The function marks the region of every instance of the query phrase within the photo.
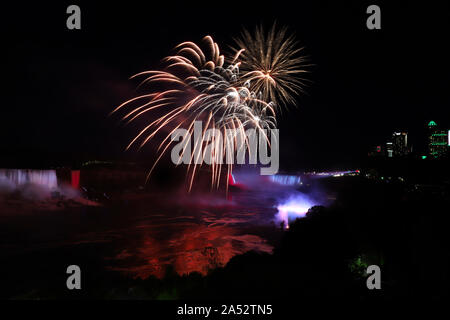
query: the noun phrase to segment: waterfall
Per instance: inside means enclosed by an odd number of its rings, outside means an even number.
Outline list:
[[[301,184],[301,179],[299,175],[273,175],[269,177],[271,181],[279,184],[286,185],[297,185]]]
[[[17,187],[27,184],[34,184],[47,187],[49,189],[56,189],[58,186],[56,172],[55,170],[44,170],[22,169],[0,169],[0,182],[8,182],[13,184]]]

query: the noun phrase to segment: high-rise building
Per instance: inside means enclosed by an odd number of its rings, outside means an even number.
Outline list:
[[[400,157],[408,155],[410,149],[408,146],[407,132],[394,132],[393,135],[392,139],[393,145],[393,156],[396,157]]]
[[[436,122],[430,121],[428,124],[428,152],[429,156],[434,158],[438,158],[442,156],[447,153],[449,146],[449,130],[440,130]]]
[[[393,142],[389,141],[386,144],[386,156],[389,158],[393,157],[394,153],[394,151]]]

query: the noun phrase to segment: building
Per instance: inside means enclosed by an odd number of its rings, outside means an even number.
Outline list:
[[[394,132],[392,135],[391,139],[387,142],[386,143],[386,156],[389,158],[398,157],[402,157],[407,156],[410,152],[411,148],[408,145],[408,136],[407,132],[403,131],[398,131],[400,132]]]
[[[372,148],[367,154],[371,157],[396,158],[400,157],[404,157],[410,154],[412,150],[411,146],[409,146],[408,141],[408,134],[405,130],[393,133],[391,138],[383,145],[378,145]]]
[[[402,157],[408,155],[410,151],[410,149],[408,145],[408,140],[407,136],[408,136],[407,132],[395,132],[393,133],[392,142],[393,156],[396,157]]]
[[[430,121],[428,124],[428,155],[432,158],[440,158],[448,152],[449,144],[449,130],[440,130],[436,122]]]
[[[386,155],[388,158],[392,158],[394,154],[394,150],[393,143],[392,141],[388,141],[387,143],[386,141]]]

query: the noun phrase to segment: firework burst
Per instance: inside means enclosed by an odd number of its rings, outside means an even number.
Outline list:
[[[307,72],[305,69],[308,65],[306,63],[305,58],[302,54],[303,48],[299,47],[293,34],[288,34],[287,28],[277,28],[275,23],[267,33],[262,26],[257,27],[253,35],[247,30],[243,30],[241,36],[235,39],[236,46],[231,48],[235,57],[229,62],[241,61],[240,67],[242,74],[240,80],[244,83],[248,83],[252,91],[259,95],[262,100],[273,102],[279,111],[283,107],[287,107],[291,105],[296,106],[295,97],[304,91],[304,81],[303,74]]]
[[[175,47],[174,54],[163,59],[163,68],[159,70],[151,70],[138,73],[130,78],[142,78],[138,88],[144,89],[146,93],[128,100],[117,107],[112,113],[123,112],[122,120],[127,124],[144,117],[151,119],[132,140],[127,148],[137,145],[141,148],[157,136],[159,154],[150,171],[148,177],[172,143],[171,136],[179,128],[186,129],[186,136],[194,133],[196,120],[203,123],[202,139],[198,143],[213,146],[209,148],[202,148],[203,154],[208,151],[211,160],[211,187],[219,187],[222,170],[226,172],[228,178],[232,171],[232,164],[222,165],[226,153],[224,149],[230,141],[236,148],[238,137],[245,141],[241,145],[250,153],[249,143],[246,130],[252,128],[265,138],[270,146],[265,130],[276,127],[275,99],[279,97],[283,101],[291,101],[293,93],[301,91],[301,81],[295,77],[303,71],[297,68],[303,60],[299,58],[290,59],[300,51],[294,48],[293,38],[289,36],[284,44],[274,38],[273,29],[269,35],[271,43],[264,60],[260,60],[261,55],[256,55],[258,46],[262,49],[264,38],[261,30],[257,31],[255,44],[245,46],[236,52],[234,59],[228,61],[220,52],[218,44],[209,36],[204,37],[199,45],[193,42],[184,42]],[[203,165],[191,153],[187,170],[189,190],[191,190],[197,167]],[[209,136],[209,128],[222,131],[225,142],[221,145],[215,136]],[[269,83],[259,76],[258,70],[271,66]],[[227,135],[229,130],[235,132],[234,136]],[[181,156],[186,152],[187,145],[182,149]]]

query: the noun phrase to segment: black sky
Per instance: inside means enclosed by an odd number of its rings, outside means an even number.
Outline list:
[[[284,115],[280,121],[281,167],[285,169],[330,166],[357,165],[371,145],[383,143],[394,130],[408,130],[416,150],[424,147],[424,127],[431,118],[445,128],[450,128],[450,82],[449,53],[450,7],[448,2],[392,3],[376,1],[313,1],[229,2],[184,2],[180,4],[170,1],[122,2],[118,4],[64,1],[58,4],[43,3],[4,5],[2,9],[2,66],[3,86],[0,136],[1,152],[0,166],[25,166],[56,165],[92,159],[135,159],[136,152],[122,152],[136,130],[132,127],[125,128],[118,126],[118,119],[106,115],[116,106],[133,95],[136,84],[127,78],[136,72],[157,67],[160,60],[179,42],[188,40],[197,41],[209,33],[225,50],[243,27],[252,29],[259,23],[269,27],[274,20],[294,32],[314,66],[310,68],[308,93],[298,99],[298,108]],[[82,30],[66,30],[66,7],[71,4],[79,4],[82,12]],[[382,30],[366,29],[366,9],[370,3],[381,6]]]

